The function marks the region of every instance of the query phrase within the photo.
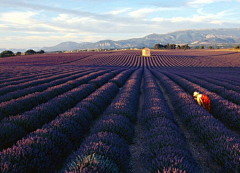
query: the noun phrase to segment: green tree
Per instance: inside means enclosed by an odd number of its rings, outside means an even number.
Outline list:
[[[184,44],[186,45],[181,45],[181,49],[187,50],[185,49],[189,49],[191,48],[187,45],[189,44]]]
[[[155,44],[154,49],[160,49],[160,44]]]
[[[45,51],[43,50],[41,50],[36,53],[41,54],[45,53]]]
[[[209,46],[209,49],[215,49],[211,46]]]
[[[238,46],[234,46],[234,49],[239,49],[240,48],[239,44]]]
[[[199,46],[196,46],[195,49],[199,49]]]
[[[176,45],[174,44],[167,44],[167,48],[170,49],[176,49]]]
[[[30,49],[26,51],[25,54],[26,55],[31,55],[36,53],[34,50]]]
[[[200,49],[204,49],[204,46],[203,45],[198,48]]]
[[[6,51],[1,52],[0,57],[9,57],[14,56],[14,53],[13,52],[9,50],[4,50]]]
[[[154,49],[161,49],[165,48],[164,45],[160,44],[155,44]]]
[[[21,54],[21,52],[18,52],[17,51],[16,56],[20,56]]]

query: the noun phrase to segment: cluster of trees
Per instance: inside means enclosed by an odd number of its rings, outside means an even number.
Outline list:
[[[182,49],[186,50],[187,49],[191,49],[188,44],[181,45],[171,44],[164,45],[160,44],[155,44],[154,49]],[[195,49],[205,49],[205,46],[203,45],[199,46],[196,46]],[[208,48],[210,49],[214,49],[214,47],[210,45]],[[235,47],[237,50],[237,47],[240,48],[240,46],[236,46]]]
[[[234,49],[240,49],[240,48],[239,44],[238,46],[234,46]]]
[[[9,50],[4,50],[6,51],[2,51],[0,54],[0,58],[7,57],[15,56],[19,56],[23,54],[21,53],[22,52],[13,53],[13,52]],[[41,54],[45,53],[44,50],[36,51],[35,51],[31,49],[27,50],[24,54],[27,55],[37,54]]]
[[[185,49],[183,50],[187,49],[191,49],[190,48],[188,45],[188,44],[183,45],[179,46],[181,45],[171,44],[164,45],[160,44],[155,44],[154,49]]]
[[[46,52],[43,51],[45,50],[35,51],[31,49],[30,49],[26,51],[25,54],[26,55],[38,54],[42,54]]]
[[[14,53],[12,51],[6,50],[0,53],[0,55],[1,59],[3,57],[9,57],[14,56]]]

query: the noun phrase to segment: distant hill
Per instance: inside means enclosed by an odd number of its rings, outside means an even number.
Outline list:
[[[83,45],[88,44],[92,44],[90,43],[79,43],[68,41],[70,42],[64,42],[52,47],[44,47],[41,49],[45,51],[45,52],[60,51],[72,50],[76,50]]]
[[[104,40],[93,43],[86,42],[82,43],[70,42],[64,42],[52,47],[44,47],[42,48],[45,52],[58,51],[74,50],[83,49],[112,49],[135,48],[139,48],[146,47],[153,48],[156,43],[165,44],[169,43],[172,44],[189,44],[190,46],[205,45],[205,44],[209,45],[213,45],[224,44],[233,45],[239,43],[240,45],[240,28],[233,28],[231,29],[210,29],[188,30],[183,30],[172,32],[165,34],[153,34],[146,36],[142,38],[135,38],[124,40],[115,41],[109,40]]]

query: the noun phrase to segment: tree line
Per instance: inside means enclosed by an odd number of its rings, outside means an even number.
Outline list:
[[[4,50],[6,51],[2,51],[0,54],[0,58],[7,57],[18,56],[22,55],[22,52],[19,52],[15,53],[10,50]],[[40,54],[46,53],[43,51],[45,50],[36,51],[32,50],[34,49],[30,49],[24,52],[25,55]]]
[[[240,48],[239,44],[238,46],[234,46],[234,49],[240,49]]]
[[[155,44],[154,49],[190,49],[190,46],[189,48],[188,44],[181,45],[171,44],[161,45],[163,44]]]

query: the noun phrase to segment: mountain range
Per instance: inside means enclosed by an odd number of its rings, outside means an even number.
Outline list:
[[[160,44],[187,44],[191,47],[203,45],[222,46],[231,46],[240,44],[240,28],[223,28],[221,29],[209,29],[187,30],[181,30],[164,34],[151,34],[146,36],[142,38],[131,38],[131,39],[115,41],[111,40],[102,40],[94,43],[88,42],[83,42],[79,43],[68,41],[70,42],[64,42],[52,47],[46,47],[40,48],[46,52],[63,51],[77,50],[94,49],[118,49],[137,48],[141,48],[146,47],[153,48],[155,44],[159,43]]]
[[[43,47],[42,49],[47,52],[54,51],[76,50],[83,49],[114,49],[135,48],[139,48],[146,47],[153,48],[155,44],[159,43],[162,44],[188,44],[190,47],[202,45],[232,45],[240,43],[240,28],[228,28],[226,29],[210,29],[188,30],[181,30],[164,34],[154,34],[148,35],[142,38],[135,38],[124,40],[115,41],[109,40],[104,40],[93,43],[86,42],[84,43],[68,42],[64,42],[52,47]]]

